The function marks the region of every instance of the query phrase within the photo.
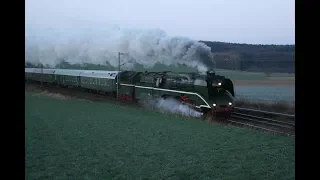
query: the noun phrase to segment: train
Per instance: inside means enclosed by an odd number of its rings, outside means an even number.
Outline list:
[[[25,68],[25,82],[30,81],[68,88],[87,90],[91,92],[97,92],[118,98],[122,100],[139,102],[151,98],[173,98],[204,114],[210,114],[218,116],[229,117],[234,110],[235,98],[233,82],[228,78],[216,74],[214,70],[209,70],[205,73],[180,73],[167,71],[161,72],[157,72],[117,71],[89,70],[63,69],[29,68]]]

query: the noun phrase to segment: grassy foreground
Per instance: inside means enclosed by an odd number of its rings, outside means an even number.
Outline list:
[[[294,145],[294,137],[266,134],[253,130],[237,128],[206,122],[194,119],[184,119],[180,117],[170,116],[154,112],[150,112],[135,108],[121,106],[109,103],[101,103],[70,99],[55,99],[43,96],[35,96],[31,93],[26,93],[25,101],[26,141],[26,179],[158,179],[234,179],[238,180],[263,179],[294,179]]]

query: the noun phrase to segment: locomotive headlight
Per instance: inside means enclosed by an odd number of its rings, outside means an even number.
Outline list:
[[[214,102],[213,106],[215,107],[216,105]]]
[[[230,101],[229,103],[230,107],[232,104]]]
[[[214,87],[218,87],[222,85],[222,81],[220,80],[214,80],[212,83],[213,88]]]

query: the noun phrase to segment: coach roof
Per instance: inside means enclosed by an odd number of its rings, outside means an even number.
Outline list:
[[[81,77],[85,77],[102,78],[111,79],[115,79],[117,75],[120,72],[118,71],[110,71],[94,70],[87,70],[83,71],[80,75]]]

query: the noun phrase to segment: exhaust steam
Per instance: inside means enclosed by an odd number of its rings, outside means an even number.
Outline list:
[[[25,46],[26,44],[25,54],[26,62],[33,64],[41,64],[53,68],[62,62],[66,62],[72,64],[86,64],[84,63],[104,65],[118,67],[118,52],[127,53],[121,56],[121,61],[126,62],[132,62],[140,64],[147,68],[151,68],[157,63],[168,65],[184,65],[198,69],[199,72],[205,72],[210,68],[215,67],[215,62],[211,53],[211,48],[204,44],[184,37],[168,37],[164,31],[157,29],[149,29],[144,30],[138,29],[127,29],[116,26],[105,26],[101,25],[95,26],[91,24],[86,26],[86,24],[67,26],[60,25],[58,29],[54,26],[28,23],[26,25]],[[121,68],[126,69],[134,69],[134,63],[127,63]]]
[[[169,98],[165,99],[161,98],[153,98],[145,101],[144,100],[143,106],[150,109],[151,108],[160,112],[167,113],[175,114],[190,117],[200,117],[204,114],[191,108],[187,105],[183,104],[177,100],[173,98]]]

